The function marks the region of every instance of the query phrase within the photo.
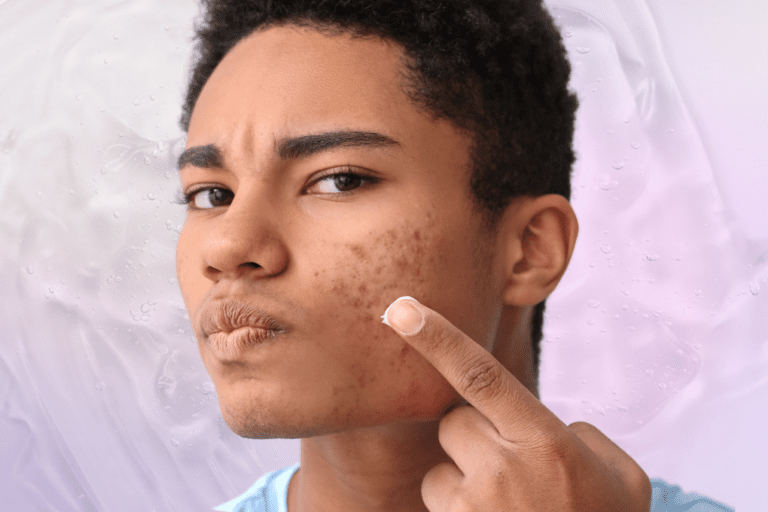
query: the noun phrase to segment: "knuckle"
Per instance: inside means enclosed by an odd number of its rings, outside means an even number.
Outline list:
[[[468,417],[472,412],[472,408],[467,405],[463,405],[459,403],[454,405],[450,412],[442,419],[452,418],[448,421],[466,421]]]
[[[460,384],[467,394],[477,397],[481,397],[493,393],[497,388],[502,376],[499,366],[494,359],[490,361],[482,360],[469,363],[467,371],[462,372]]]
[[[573,432],[578,434],[583,433],[593,433],[599,429],[590,424],[586,422],[582,421],[577,421],[572,423],[568,426]]]
[[[470,419],[468,415],[470,407],[464,406],[458,406],[453,409],[442,418],[439,423],[439,431],[442,431],[467,430],[470,423]]]
[[[550,467],[564,468],[570,465],[573,454],[573,448],[565,437],[547,433],[540,433],[534,443],[534,447],[533,452],[537,454],[540,462]]]
[[[630,472],[626,477],[626,484],[631,494],[639,499],[638,503],[646,504],[650,504],[652,499],[652,486],[649,478],[645,472],[640,466],[635,464],[635,470]]]

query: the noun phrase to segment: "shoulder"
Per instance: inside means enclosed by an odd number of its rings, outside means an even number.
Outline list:
[[[213,510],[221,512],[287,512],[287,489],[291,478],[299,467],[298,464],[266,474],[241,495],[219,506]]]
[[[675,485],[671,485],[660,479],[651,479],[652,489],[652,499],[651,512],[735,512],[734,508],[728,506],[694,492],[687,494],[683,493],[680,487]]]

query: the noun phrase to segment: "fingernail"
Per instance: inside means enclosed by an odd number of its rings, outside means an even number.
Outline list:
[[[395,300],[387,309],[382,317],[383,323],[397,330],[405,335],[414,335],[421,331],[425,323],[424,317],[420,310],[412,304],[414,302],[418,303],[418,301],[412,297],[408,296],[404,296]]]

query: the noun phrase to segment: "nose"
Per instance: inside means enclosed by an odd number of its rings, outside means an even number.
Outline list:
[[[288,252],[280,232],[281,224],[275,209],[270,207],[268,202],[241,193],[236,195],[224,213],[210,220],[209,230],[204,238],[201,252],[203,269],[203,274],[213,282],[226,278],[236,279],[246,274],[253,278],[273,276],[283,273],[288,261]]]

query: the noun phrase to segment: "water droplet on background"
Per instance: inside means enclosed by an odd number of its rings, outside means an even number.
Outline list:
[[[608,181],[605,181],[600,184],[600,188],[603,190],[611,190],[618,186],[618,181],[612,180]]]
[[[659,259],[659,255],[654,253],[649,253],[645,255],[645,258],[649,261],[656,261]]]
[[[594,308],[596,308],[600,306],[600,302],[597,300],[590,300],[588,303],[589,307]]]
[[[749,288],[751,293],[755,296],[759,294],[760,290],[760,286],[758,282],[754,281],[750,283]]]
[[[590,48],[588,47],[581,46],[577,47],[577,52],[581,54],[586,54],[590,52]]]
[[[26,268],[26,272],[29,274],[33,274],[34,273],[34,269],[33,269],[32,265],[28,265]]]
[[[625,162],[623,161],[619,161],[612,164],[613,169],[619,170],[623,168],[625,166]]]
[[[601,250],[602,252],[607,254],[611,252],[611,246],[605,244],[601,246]]]
[[[636,142],[633,142],[631,145],[632,148],[635,149],[639,149],[640,147],[640,143]]]

